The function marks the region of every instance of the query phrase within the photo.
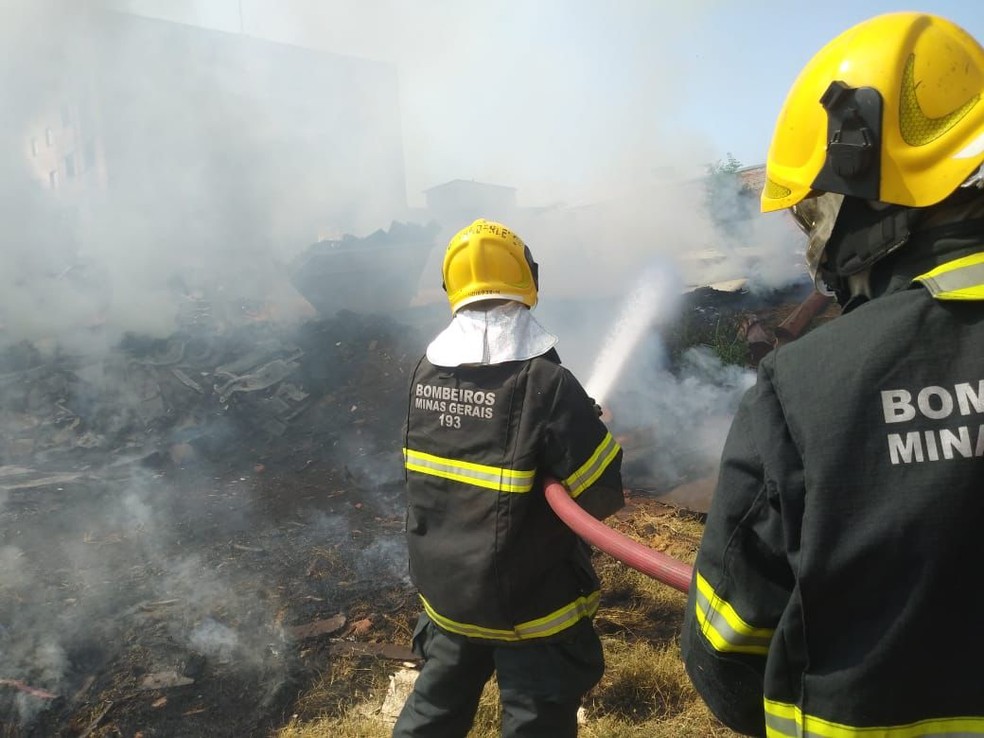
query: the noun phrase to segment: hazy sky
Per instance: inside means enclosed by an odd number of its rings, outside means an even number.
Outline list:
[[[746,165],[764,162],[774,120],[792,80],[812,54],[840,31],[872,15],[895,10],[924,9],[949,17],[979,38],[984,38],[984,4],[971,0],[939,0],[905,5],[886,0],[806,2],[698,0],[678,4],[653,0],[535,0],[492,3],[485,0],[365,0],[357,4],[316,0],[111,0],[115,5],[143,14],[396,63],[400,80],[409,195],[413,204],[423,189],[457,177],[517,186],[524,205],[589,200],[630,183],[696,170],[730,152]]]

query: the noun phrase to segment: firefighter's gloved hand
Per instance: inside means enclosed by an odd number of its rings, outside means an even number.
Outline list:
[[[603,411],[601,407],[593,398],[589,398],[591,401],[594,409],[598,417],[600,417],[603,415]]]

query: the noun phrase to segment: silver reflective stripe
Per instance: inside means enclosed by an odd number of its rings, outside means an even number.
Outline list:
[[[701,625],[706,634],[707,627],[713,628],[727,643],[731,650],[761,649],[763,653],[767,651],[771,643],[773,631],[769,631],[768,635],[757,635],[749,633],[743,633],[733,627],[722,613],[714,607],[711,601],[701,587],[698,587],[696,593],[696,606],[699,612],[704,615],[704,621]]]
[[[522,639],[532,638],[550,635],[565,629],[582,618],[593,616],[598,609],[599,593],[593,593],[585,598],[579,598],[569,607],[556,613],[552,618],[519,625],[516,626],[516,631]]]
[[[536,470],[513,470],[440,457],[434,455],[408,449],[404,449],[405,465],[408,470],[449,479],[502,492],[522,493],[532,490]]]
[[[984,285],[984,262],[958,268],[932,276],[920,276],[915,279],[924,284],[932,295],[936,296],[944,293],[948,293]]]
[[[619,445],[610,434],[606,433],[602,441],[591,456],[583,465],[562,482],[574,499],[598,479],[614,458],[620,449]]]
[[[768,738],[801,738],[805,735],[799,729],[794,719],[778,716],[766,711],[765,718],[766,729]]]

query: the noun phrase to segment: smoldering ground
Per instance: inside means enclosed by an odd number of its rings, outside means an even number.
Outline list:
[[[385,65],[360,64],[342,111],[332,114],[333,100],[281,101],[262,75],[299,67],[290,49],[242,47],[235,39],[106,12],[92,4],[6,1],[2,7],[3,158],[0,162],[5,247],[0,251],[0,342],[5,350],[2,375],[3,553],[0,574],[0,677],[57,695],[60,712],[104,666],[137,663],[142,673],[184,672],[187,661],[203,656],[211,672],[240,680],[259,705],[274,698],[290,673],[278,592],[298,548],[322,543],[304,520],[282,521],[295,504],[259,505],[255,475],[239,477],[269,455],[241,449],[257,442],[254,427],[231,420],[239,394],[219,402],[211,370],[244,357],[264,342],[275,345],[258,363],[284,362],[298,317],[313,314],[286,279],[288,259],[316,239],[318,226],[364,232],[403,214],[399,155],[392,176],[373,173],[372,155],[388,156],[395,114],[375,129],[371,98],[361,107],[360,81],[373,91],[395,86],[395,77]],[[357,152],[359,140],[373,139],[371,155],[345,166],[345,172],[318,172],[319,142],[331,134]],[[31,725],[52,699],[6,687],[2,696],[4,725]],[[261,337],[235,333],[257,309],[278,326]],[[333,456],[323,435],[308,453],[318,466]],[[297,376],[279,403],[303,402]],[[344,61],[318,73],[332,81],[348,74]],[[385,473],[355,482],[379,490]],[[333,345],[348,344],[345,331],[330,333]],[[183,322],[189,305],[207,311]],[[310,596],[331,601],[326,585]]]
[[[705,207],[700,171],[715,154],[697,136],[676,133],[662,100],[684,100],[682,87],[652,71],[616,85],[623,94],[641,79],[652,85],[647,96],[625,95],[580,130],[573,112],[558,123],[557,112],[608,88],[619,64],[666,65],[655,45],[617,52],[618,27],[594,34],[595,15],[527,9],[512,19],[486,3],[471,13],[443,3],[409,16],[393,9],[382,37],[399,38],[400,58],[353,59],[300,48],[325,26],[351,29],[342,52],[359,55],[358,37],[373,27],[354,9],[334,16],[325,4],[246,4],[245,35],[230,3],[219,31],[207,28],[215,4],[171,3],[167,22],[115,12],[139,3],[116,3],[107,15],[98,4],[5,0],[1,4],[0,214],[4,224],[0,277],[0,678],[46,690],[61,701],[3,686],[0,721],[44,730],[101,690],[137,691],[149,675],[236,686],[257,712],[275,713],[289,692],[297,652],[285,640],[285,626],[336,613],[357,595],[385,583],[405,587],[399,438],[407,370],[448,316],[442,303],[407,306],[395,316],[318,315],[290,281],[291,265],[320,235],[367,235],[396,221],[426,222],[418,190],[458,176],[518,186],[520,204],[508,222],[528,241],[541,266],[541,321],[560,336],[561,357],[585,383],[640,274],[676,274],[658,289],[680,294],[695,283],[745,276],[768,288],[796,278],[795,244],[752,220],[740,236],[724,235]],[[618,378],[619,393],[646,401],[614,406],[618,423],[654,429],[652,456],[670,479],[686,477],[685,452],[712,459],[744,378],[695,356],[684,373],[666,374],[657,333],[644,330]],[[495,34],[485,34],[466,62],[455,64],[454,40],[471,33],[476,21],[525,30],[511,39],[509,64],[491,64]],[[483,213],[477,206],[442,224],[432,252],[439,261],[443,237]],[[452,137],[432,123],[462,110],[462,100],[471,101]],[[438,270],[409,277],[440,293]],[[362,271],[361,293],[371,296],[383,289]],[[424,70],[444,68],[454,79],[427,77]],[[497,148],[500,137],[513,141],[514,155]],[[278,37],[262,37],[266,21]]]
[[[16,691],[1,703],[5,720],[26,724],[57,718],[85,694],[121,677],[132,694],[165,677],[165,686],[237,684],[255,712],[239,711],[245,724],[276,719],[298,671],[295,648],[285,629],[299,622],[344,611],[348,603],[383,586],[406,585],[402,534],[401,472],[393,419],[405,400],[405,377],[397,367],[407,364],[416,345],[403,346],[406,329],[390,322],[349,317],[319,325],[329,351],[311,349],[304,357],[313,364],[334,362],[330,373],[300,361],[292,373],[289,396],[306,395],[311,400],[292,424],[262,426],[278,420],[237,392],[224,407],[185,352],[170,351],[171,342],[130,345],[84,362],[103,371],[87,374],[71,363],[44,360],[14,374],[33,388],[33,401],[5,393],[5,462],[0,469],[6,502],[0,510],[4,546],[0,562],[0,676],[59,697],[57,710],[49,698]],[[173,379],[180,366],[197,380],[200,393]],[[290,332],[267,327],[266,342],[279,347]],[[227,345],[235,357],[250,344],[242,335]],[[330,551],[328,571],[313,565],[323,551]],[[51,399],[43,389],[53,386],[62,393]],[[53,384],[45,372],[68,380]]]
[[[152,639],[168,645],[152,654],[146,673],[182,667],[169,661],[198,653],[220,661],[233,659],[243,671],[284,668],[266,655],[265,646],[281,637],[269,628],[274,619],[269,604],[256,598],[255,591],[271,584],[235,566],[218,570],[199,540],[190,550],[182,547],[182,538],[193,538],[179,527],[173,510],[163,509],[175,500],[175,490],[159,480],[135,477],[129,480],[101,480],[90,486],[75,484],[56,490],[57,498],[40,490],[28,501],[19,500],[3,512],[6,544],[2,582],[4,635],[0,640],[0,669],[5,677],[45,689],[65,699],[82,687],[84,680],[120,658],[135,630],[148,626],[157,631]],[[20,696],[13,706],[5,701],[4,719],[30,724],[36,712],[51,705],[49,701]],[[168,616],[158,619],[146,603],[161,603]],[[214,629],[223,627],[224,642]],[[80,499],[57,499],[67,494]]]

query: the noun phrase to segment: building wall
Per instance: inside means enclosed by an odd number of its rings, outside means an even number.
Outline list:
[[[61,57],[50,62],[44,82],[36,85],[16,141],[28,178],[76,208],[110,188],[114,203],[151,224],[147,232],[171,239],[179,222],[181,237],[213,243],[218,239],[297,251],[325,234],[370,232],[407,213],[397,76],[392,65],[329,54],[243,36],[124,14],[98,12],[84,19],[70,44],[51,44],[45,54]]]
[[[300,314],[306,307],[287,282],[287,263],[323,235],[367,234],[407,215],[397,75],[393,65],[340,56],[239,35],[119,13],[88,11],[85,3],[69,16],[52,2],[23,24],[25,42],[0,65],[0,84],[5,94],[5,110],[0,119],[0,206],[9,245],[0,257],[0,281],[8,287],[0,301],[0,338],[71,332],[77,324],[105,324],[108,331],[144,331],[163,335],[172,329],[181,301],[191,294],[234,306],[274,299]]]
[[[446,232],[453,233],[477,218],[506,221],[513,217],[517,209],[516,190],[511,187],[458,179],[428,189],[425,193],[426,204],[430,218],[438,222]]]
[[[249,37],[121,14],[110,14],[98,24],[96,102],[101,114],[109,187],[125,193],[133,206],[148,211],[169,210],[185,237],[271,243],[289,250],[292,244],[307,245],[326,230],[365,231],[383,226],[406,210],[406,198],[396,70],[385,64],[337,56]],[[164,222],[163,231],[173,231],[172,222]]]

